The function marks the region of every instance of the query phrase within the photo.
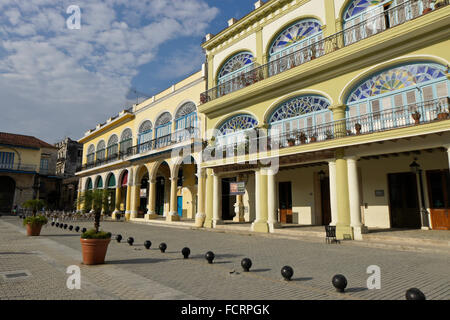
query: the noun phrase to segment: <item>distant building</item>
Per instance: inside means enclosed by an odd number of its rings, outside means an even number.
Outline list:
[[[30,199],[44,199],[47,203],[49,208],[56,208],[58,204],[60,184],[61,179],[55,176],[57,157],[57,148],[43,141],[32,136],[23,135],[0,132],[0,212],[10,212],[14,206],[21,207],[24,202]]]

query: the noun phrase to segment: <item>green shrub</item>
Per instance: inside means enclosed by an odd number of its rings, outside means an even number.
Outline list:
[[[43,224],[41,225],[47,224],[48,220],[46,217],[42,216],[32,216],[28,217],[23,220],[23,224],[24,226],[28,224],[32,225],[37,224]]]
[[[81,237],[83,239],[110,239],[112,235],[110,232],[106,232],[102,231],[96,232],[96,230],[95,229],[91,229],[82,234]]]

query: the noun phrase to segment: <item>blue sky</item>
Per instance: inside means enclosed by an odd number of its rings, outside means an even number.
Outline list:
[[[239,19],[251,11],[255,0],[57,0],[0,0],[0,127],[0,131],[33,135],[52,144],[66,136],[79,140],[84,132],[130,105],[129,88],[134,88],[149,95],[153,95],[201,68],[204,58],[200,45],[203,37],[208,33],[216,34],[225,28],[229,19],[233,17]],[[66,21],[70,15],[65,12],[70,5],[78,5],[81,10],[81,30],[72,30],[67,27]]]

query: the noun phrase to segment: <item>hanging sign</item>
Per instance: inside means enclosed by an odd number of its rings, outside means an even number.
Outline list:
[[[244,195],[245,193],[245,182],[230,182],[230,195]]]

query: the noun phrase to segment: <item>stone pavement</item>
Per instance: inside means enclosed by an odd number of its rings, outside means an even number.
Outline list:
[[[102,228],[115,234],[121,233],[125,241],[110,243],[105,265],[88,267],[81,264],[79,234],[47,225],[43,229],[40,237],[27,237],[19,219],[15,217],[1,217],[0,222],[0,272],[27,270],[31,276],[7,281],[0,276],[0,299],[216,299],[220,300],[333,299],[404,299],[405,291],[412,287],[420,288],[429,299],[450,299],[450,253],[421,253],[365,247],[345,243],[328,245],[323,242],[306,239],[286,239],[264,235],[211,232],[201,229],[184,229],[120,222],[102,222]],[[82,277],[82,290],[69,290],[66,286],[67,276],[65,271],[68,265],[80,265]],[[381,290],[368,290],[366,282],[369,275],[365,272],[370,264],[381,267]],[[348,279],[348,293],[338,294],[331,285],[332,275],[343,273]],[[281,279],[280,270],[285,264],[294,268],[293,281],[287,282]],[[252,258],[253,265],[250,273],[243,273],[239,262],[245,257]],[[204,253],[210,250],[216,254],[215,264],[209,265],[204,258]],[[180,252],[185,245],[191,248],[191,259],[184,260]],[[163,254],[157,249],[160,242],[166,242],[168,246],[167,252]],[[129,246],[125,240],[131,235],[135,238],[135,246]],[[152,249],[146,250],[143,245],[144,240],[152,240]],[[90,228],[93,222],[82,222],[75,225]]]

